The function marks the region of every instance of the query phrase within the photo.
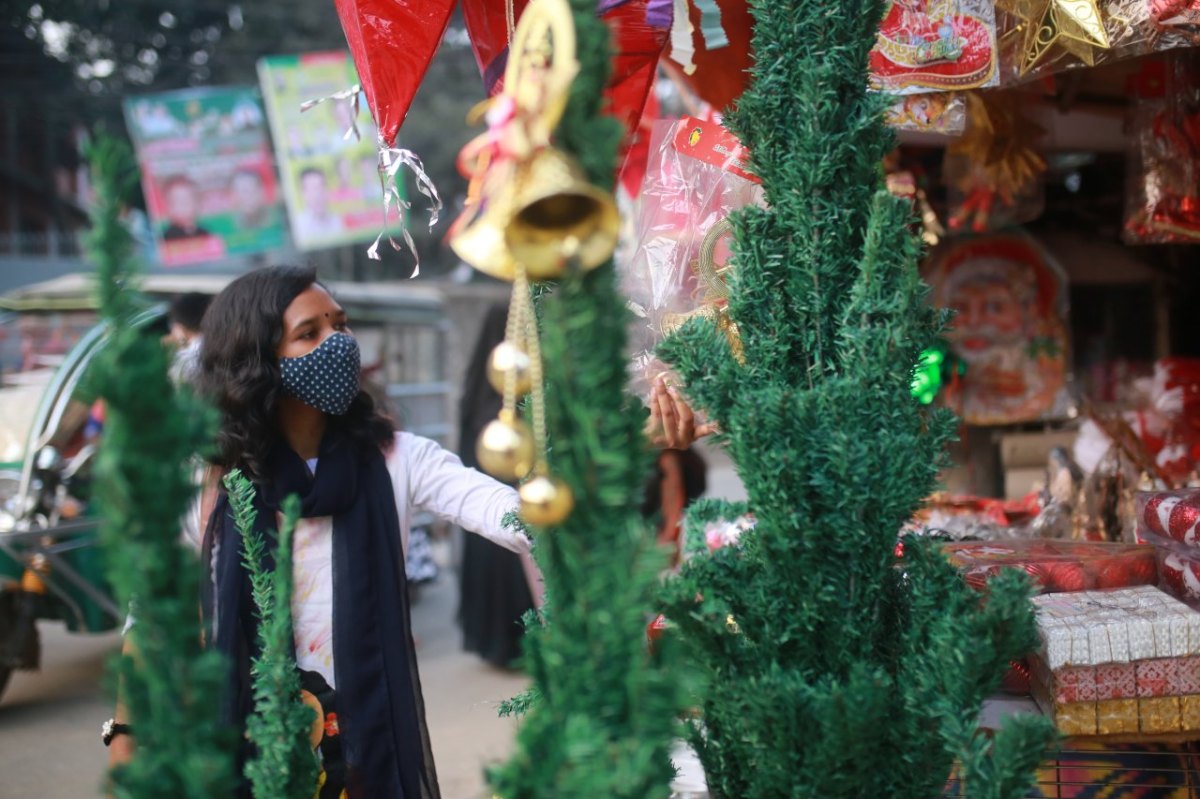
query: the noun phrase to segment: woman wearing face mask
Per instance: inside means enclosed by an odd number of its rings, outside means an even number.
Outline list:
[[[202,602],[208,643],[229,656],[231,685],[222,709],[226,722],[242,728],[252,707],[249,666],[256,625],[239,538],[218,476],[232,469],[240,469],[256,483],[259,526],[274,530],[283,498],[296,493],[303,507],[295,537],[293,610],[297,662],[304,686],[320,706],[326,722],[319,746],[326,775],[320,796],[340,797],[343,784],[349,799],[436,799],[440,796],[426,726],[410,623],[403,557],[411,512],[424,509],[527,557],[529,540],[504,526],[501,519],[518,505],[515,490],[469,468],[435,442],[396,430],[359,384],[360,355],[344,310],[317,281],[311,268],[273,267],[255,270],[234,281],[215,299],[206,316],[197,385],[222,414],[213,471],[188,524],[210,574]],[[660,392],[652,418],[664,445],[687,445],[696,434],[689,409]],[[113,761],[130,756],[137,720],[114,740]]]

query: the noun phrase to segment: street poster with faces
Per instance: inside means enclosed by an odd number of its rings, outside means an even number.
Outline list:
[[[359,83],[352,60],[346,52],[334,51],[263,58],[257,67],[275,145],[294,244],[304,251],[374,240],[384,228],[385,215],[384,198],[378,167],[377,130],[360,95],[357,100],[351,90]],[[393,202],[387,213],[392,228],[399,229],[400,211]]]
[[[228,87],[190,90],[128,98],[123,107],[141,168],[143,189],[161,263],[169,267],[208,262],[280,248],[285,242],[284,222],[264,112],[255,87]]]
[[[1067,289],[1064,271],[1042,247],[1026,235],[1010,233],[952,240],[932,253],[925,270],[925,278],[932,288],[931,303],[956,312],[946,336],[955,355],[965,366],[965,373],[947,388],[946,401],[968,424],[983,426],[1012,424],[1043,419],[1056,415],[1064,404],[1069,348],[1067,317]]]

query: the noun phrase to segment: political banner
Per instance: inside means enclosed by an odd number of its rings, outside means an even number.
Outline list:
[[[383,230],[385,210],[377,163],[377,130],[361,97],[345,96],[359,82],[348,53],[334,51],[264,58],[258,62],[259,77],[275,145],[293,240],[299,249],[306,251],[373,240]],[[401,217],[395,205],[389,213],[391,225],[397,226]],[[303,111],[306,102],[322,100]]]
[[[168,267],[202,263],[275,249],[286,244],[284,221],[264,114],[257,90],[249,86],[190,90],[129,98],[123,108],[141,168],[143,189],[161,263]]]

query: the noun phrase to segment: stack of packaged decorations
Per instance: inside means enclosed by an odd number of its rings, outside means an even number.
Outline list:
[[[1136,497],[1136,533],[1139,541],[1154,544],[1157,549],[1159,572],[1159,585],[1163,590],[1195,608],[1200,609],[1200,490],[1141,492]]]
[[[984,590],[988,580],[1008,568],[1020,568],[1032,577],[1040,593],[1073,592],[1156,584],[1155,549],[1145,545],[1042,539],[1013,539],[1000,542],[966,542],[944,544],[943,550],[968,584],[979,590]]]
[[[1200,732],[1200,614],[1154,587],[1142,586],[1109,591],[1045,594],[1034,598],[1042,646],[1030,660],[1033,695],[1043,711],[1054,719],[1060,731],[1067,736],[1119,736],[1131,738]]]

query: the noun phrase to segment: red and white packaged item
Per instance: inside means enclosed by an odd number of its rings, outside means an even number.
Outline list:
[[[631,389],[645,398],[653,382],[668,370],[654,355],[658,342],[689,318],[700,313],[716,320],[730,338],[736,352],[736,330],[724,314],[727,296],[723,288],[730,262],[730,229],[727,221],[729,214],[748,205],[764,205],[763,192],[758,178],[748,171],[748,152],[731,133],[714,121],[686,117],[680,120],[656,122],[651,140],[650,153],[636,212],[636,246],[630,258],[621,260],[621,286],[638,321],[630,335],[633,358]]]
[[[1180,490],[1182,491],[1139,492],[1135,500],[1137,526],[1136,531],[1139,542],[1162,544],[1173,542],[1191,547],[1200,547],[1200,490]],[[1200,549],[1195,553],[1200,557]]]
[[[1200,549],[1196,549],[1194,555],[1180,548],[1163,547],[1159,549],[1159,587],[1177,599],[1200,609]]]

